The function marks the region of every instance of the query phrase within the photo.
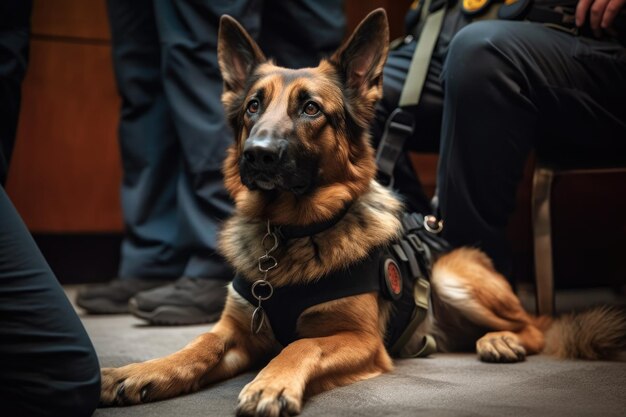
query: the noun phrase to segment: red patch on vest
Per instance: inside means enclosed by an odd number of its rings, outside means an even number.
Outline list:
[[[388,287],[394,296],[400,295],[402,291],[402,279],[401,274],[397,265],[393,260],[389,260],[386,263],[385,277],[388,284]]]

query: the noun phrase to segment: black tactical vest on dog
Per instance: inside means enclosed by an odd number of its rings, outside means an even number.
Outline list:
[[[310,284],[275,287],[273,295],[268,299],[263,301],[263,309],[271,325],[275,337],[284,347],[299,338],[296,327],[298,318],[309,307],[341,298],[372,292],[380,292],[382,296],[394,303],[385,338],[385,346],[389,349],[396,344],[414,318],[417,308],[414,289],[419,280],[429,280],[433,257],[448,250],[448,244],[442,239],[424,229],[424,217],[418,213],[405,214],[403,219],[404,233],[403,238],[386,247],[375,249],[364,259],[342,270],[335,271]],[[249,280],[238,274],[233,281],[233,288],[256,308],[258,302],[251,292],[253,280]],[[291,238],[282,233],[284,241]]]

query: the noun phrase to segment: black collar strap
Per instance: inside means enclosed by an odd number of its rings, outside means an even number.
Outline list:
[[[352,203],[347,203],[342,210],[333,217],[325,221],[304,226],[288,225],[276,226],[276,233],[284,240],[312,236],[331,228],[337,224],[345,215],[348,211]]]

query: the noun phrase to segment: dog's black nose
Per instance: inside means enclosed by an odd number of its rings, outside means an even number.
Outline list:
[[[256,137],[247,139],[244,146],[243,156],[246,162],[252,167],[259,169],[269,169],[277,167],[280,163],[285,150],[286,150],[287,142],[283,139],[279,139],[263,137]]]

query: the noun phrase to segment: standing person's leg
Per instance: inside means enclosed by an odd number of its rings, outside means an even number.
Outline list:
[[[510,278],[510,252],[505,233],[507,222],[514,208],[516,191],[528,154],[533,147],[550,157],[588,159],[597,156],[624,160],[626,147],[626,56],[621,45],[580,38],[536,24],[500,21],[486,21],[470,25],[457,34],[450,47],[444,70],[444,105],[441,152],[438,180],[440,206],[445,224],[445,235],[453,245],[472,245],[482,248],[493,258],[497,269]]]
[[[121,193],[122,210],[125,227],[119,270],[119,279],[107,284],[88,287],[80,292],[77,298],[77,304],[93,313],[111,313],[128,312],[128,299],[143,290],[165,285],[183,274],[189,255],[180,243],[176,191],[181,168],[180,151],[171,117],[171,110],[165,95],[161,79],[161,64],[160,41],[156,28],[154,11],[152,0],[108,0],[108,12],[112,36],[113,60],[117,84],[122,101],[119,129],[119,137],[123,174]]]
[[[176,185],[180,170],[180,151],[171,117],[171,108],[166,97],[161,79],[161,68],[160,39],[156,29],[154,11],[151,0],[143,0],[130,2],[122,0],[108,0],[109,16],[112,30],[114,63],[122,104],[119,132],[124,175],[121,194],[126,228],[126,238],[123,244],[120,276],[125,277],[139,276],[143,277],[176,278],[182,273],[188,254],[182,251],[178,242]]]
[[[184,276],[217,279],[223,281],[232,279],[232,272],[217,251],[216,235],[219,223],[232,213],[233,204],[223,185],[221,170],[227,147],[232,144],[232,133],[226,123],[221,102],[222,80],[217,64],[217,33],[221,14],[229,14],[240,20],[254,8],[254,1],[245,0],[233,1],[222,7],[210,1],[188,1],[156,0],[155,5],[158,29],[162,44],[162,73],[165,92],[170,105],[183,156],[183,173],[178,181],[179,224],[185,236],[185,242],[192,255],[184,270]]]
[[[164,89],[171,111],[182,154],[182,166],[177,185],[177,223],[182,243],[190,255],[179,281],[174,284],[139,294],[131,302],[131,310],[134,314],[151,322],[161,324],[188,324],[214,321],[219,317],[225,300],[227,283],[232,279],[234,273],[217,251],[217,237],[219,225],[232,211],[233,204],[224,187],[221,170],[227,147],[232,144],[232,133],[226,123],[221,102],[222,81],[217,62],[217,33],[221,15],[229,14],[248,26],[258,27],[259,1],[242,0],[219,4],[213,1],[167,0],[156,0],[154,4],[161,47],[161,66]]]
[[[3,416],[90,416],[97,406],[100,394],[100,371],[95,351],[80,321],[62,289],[4,191],[0,185],[0,396]]]
[[[5,184],[8,172],[8,167],[13,148],[16,133],[21,97],[21,84],[26,71],[28,58],[30,26],[30,19],[32,8],[32,0],[8,0],[0,3],[0,185]]]

